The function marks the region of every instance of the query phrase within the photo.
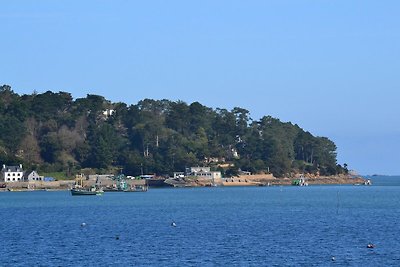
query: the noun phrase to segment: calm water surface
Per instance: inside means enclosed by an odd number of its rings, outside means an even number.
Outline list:
[[[102,196],[72,197],[69,192],[0,192],[0,220],[2,227],[0,234],[1,245],[0,249],[1,261],[0,266],[218,266],[400,266],[400,178],[372,177],[374,186],[340,186],[201,188],[185,189],[151,189],[145,193],[106,193]],[[366,245],[371,242],[377,246],[373,249],[367,249]],[[176,227],[171,226],[172,221],[176,222]]]

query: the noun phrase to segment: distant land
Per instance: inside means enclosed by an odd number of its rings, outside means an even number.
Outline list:
[[[188,103],[178,101],[143,99],[136,104],[114,103],[99,95],[90,94],[83,98],[74,99],[69,92],[55,92],[35,93],[28,95],[20,95],[14,92],[10,86],[2,85],[0,92],[0,163],[8,165],[24,164],[25,168],[34,169],[40,172],[63,172],[67,178],[83,172],[94,173],[113,173],[122,172],[129,175],[154,174],[161,176],[169,176],[190,166],[206,166],[221,172],[224,177],[231,177],[243,172],[255,174],[270,173],[277,177],[291,177],[301,173],[316,176],[344,175],[348,173],[348,167],[345,163],[337,164],[336,144],[328,138],[316,136],[297,125],[290,122],[284,122],[267,115],[256,121],[251,119],[248,110],[238,107],[228,110],[221,108],[209,108],[198,102]]]
[[[387,175],[383,174],[374,174],[370,175],[364,175],[362,176],[369,177],[400,177],[400,175],[389,175],[385,174]]]

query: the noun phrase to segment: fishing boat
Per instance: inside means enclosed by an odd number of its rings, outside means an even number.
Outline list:
[[[306,181],[304,176],[300,176],[298,179],[295,179],[292,181],[292,185],[299,186],[308,186],[308,183]]]
[[[105,192],[103,190],[99,185],[98,180],[96,180],[96,184],[88,188],[84,186],[82,177],[77,177],[75,185],[70,191],[72,196],[82,196],[97,195],[101,195]]]
[[[104,187],[104,191],[109,192],[147,192],[148,189],[147,180],[141,181],[132,181],[128,182],[128,181],[124,174],[119,174],[113,177],[113,179],[115,182],[112,186],[108,186]]]
[[[72,188],[71,191],[71,195],[74,196],[83,195],[81,196],[96,195],[101,195],[105,192],[101,189],[97,189],[96,187],[93,187],[88,189],[84,188]]]

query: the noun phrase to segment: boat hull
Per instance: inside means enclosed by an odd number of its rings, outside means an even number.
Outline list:
[[[144,188],[139,188],[127,189],[123,190],[121,189],[104,189],[104,192],[147,192],[147,187],[142,187]]]
[[[146,179],[147,185],[150,187],[171,187],[171,185],[167,183],[165,183],[165,180],[167,179]]]
[[[80,190],[75,189],[71,189],[71,195],[74,196],[83,196],[98,195],[102,194],[102,192],[96,191]]]

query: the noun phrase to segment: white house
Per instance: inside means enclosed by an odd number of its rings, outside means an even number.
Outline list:
[[[221,172],[217,171],[210,171],[210,167],[189,167],[191,168],[186,168],[185,176],[189,176],[204,177],[214,179],[220,179],[221,177]]]
[[[210,167],[201,167],[197,166],[199,167],[194,167],[186,168],[186,174],[188,175],[189,173],[193,175],[197,175],[199,173],[203,173],[210,172]]]
[[[22,164],[21,164],[18,166],[7,166],[3,164],[3,167],[1,171],[1,177],[3,181],[7,183],[12,182],[16,182],[23,181],[23,176],[24,172],[23,171]]]
[[[103,115],[104,119],[106,119],[113,115],[116,111],[113,109],[105,109],[107,110],[103,110]]]

